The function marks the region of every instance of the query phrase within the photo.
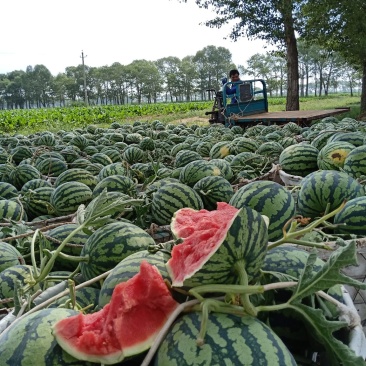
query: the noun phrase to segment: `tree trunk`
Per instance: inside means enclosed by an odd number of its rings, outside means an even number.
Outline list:
[[[361,113],[365,113],[366,111],[366,60],[363,60],[362,65],[362,69],[363,71],[362,76],[362,80],[361,105]]]
[[[284,4],[284,11],[283,13],[284,17],[285,39],[286,48],[287,52],[286,56],[287,62],[287,86],[286,109],[288,111],[299,110],[299,79],[298,60],[298,56],[297,43],[293,26],[294,23],[292,15],[292,1],[288,1],[288,3]]]

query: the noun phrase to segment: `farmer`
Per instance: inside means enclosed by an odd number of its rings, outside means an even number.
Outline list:
[[[236,69],[232,69],[229,73],[230,80],[232,83],[240,81],[239,71]],[[230,86],[226,86],[226,93],[227,95],[231,95],[236,93],[236,85],[231,84]],[[231,98],[231,103],[234,104],[238,102],[235,96]],[[222,83],[223,85],[227,83],[227,79],[226,77],[222,79]]]

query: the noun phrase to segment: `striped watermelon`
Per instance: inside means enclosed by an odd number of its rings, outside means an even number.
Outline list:
[[[33,179],[24,184],[21,189],[21,194],[24,195],[30,190],[34,190],[41,187],[52,187],[52,184],[46,180],[42,179],[38,178],[40,179]]]
[[[15,282],[19,280],[20,285],[24,286],[29,276],[34,273],[33,266],[20,264],[18,264],[7,268],[0,272],[0,300],[8,299],[9,298],[13,298],[15,294]],[[11,302],[7,302],[2,305],[0,303],[0,308],[5,307],[13,307],[15,303]],[[40,286],[37,284],[31,288],[30,293],[34,293],[40,289]]]
[[[124,151],[122,155],[124,161],[125,160],[128,164],[132,164],[138,162],[145,162],[146,158],[146,154],[143,150],[136,146],[128,146]]]
[[[295,214],[295,202],[290,192],[278,183],[271,181],[256,181],[243,186],[234,194],[229,202],[232,205],[237,208],[248,206],[269,218],[268,237],[269,240],[274,241],[279,240],[283,235],[282,230],[288,220],[290,220]]]
[[[88,262],[82,262],[80,265],[81,273],[86,280],[90,279],[107,271],[113,268],[122,260],[132,253],[142,250],[147,249],[149,245],[153,245],[156,243],[151,236],[147,234],[144,230],[133,224],[125,222],[116,222],[104,226],[96,230],[87,240],[81,252],[81,256],[88,256]]]
[[[52,333],[52,327],[57,321],[79,313],[77,311],[68,309],[43,309],[25,317],[11,327],[4,331],[0,336],[0,343],[1,365],[4,366],[28,365],[47,366],[55,365],[60,366],[92,366],[96,364],[80,361],[64,351],[58,344]]]
[[[52,251],[56,250],[58,248],[62,241],[66,239],[78,226],[77,224],[68,223],[54,228],[50,230],[45,233],[46,240],[44,244],[46,248]],[[73,256],[79,256],[81,252],[84,245],[89,237],[89,235],[82,231],[78,231],[64,247],[62,251],[65,254]],[[55,261],[54,268],[55,269],[75,270],[79,262],[69,261],[58,256]]]
[[[22,199],[25,204],[25,208],[28,216],[28,219],[32,219],[38,216],[45,215],[49,214],[52,210],[50,202],[51,196],[55,188],[51,187],[41,187],[33,190],[25,196]]]
[[[94,163],[98,163],[104,165],[102,166],[106,166],[113,163],[113,162],[109,156],[104,153],[99,152],[94,154],[90,157],[90,162]]]
[[[199,210],[199,209],[203,208],[203,203],[197,192],[187,185],[180,183],[170,183],[162,186],[154,193],[151,206],[151,211],[154,222],[159,225],[166,225],[170,224],[173,214],[181,208],[188,207]]]
[[[86,185],[92,190],[94,189],[98,181],[96,177],[91,173],[88,170],[79,168],[71,168],[64,172],[59,175],[56,179],[54,183],[55,188],[66,182],[77,182],[82,183]]]
[[[245,137],[237,137],[232,141],[236,152],[238,153],[245,152],[255,152],[259,147],[258,143],[253,139]]]
[[[366,196],[362,196],[356,198],[350,199],[345,205],[341,211],[337,213],[334,217],[334,224],[341,225],[336,227],[335,231],[338,233],[347,234],[352,234],[356,235],[365,236],[366,234]]]
[[[232,142],[226,141],[220,141],[216,143],[212,146],[212,147],[209,155],[211,159],[225,158],[227,155],[236,154],[236,150],[234,145]]]
[[[0,199],[10,199],[15,197],[18,196],[19,193],[16,187],[15,188],[12,184],[5,182],[1,182],[0,180]]]
[[[178,152],[175,157],[174,167],[177,168],[183,167],[187,165],[188,163],[202,159],[202,156],[196,152],[195,151],[183,149]]]
[[[18,165],[20,162],[24,160],[32,157],[33,155],[32,149],[28,146],[23,146],[21,145],[16,147],[10,151],[12,161],[16,164]]]
[[[319,169],[326,170],[340,170],[340,168],[343,168],[345,160],[349,154],[355,147],[355,146],[347,142],[339,141],[330,142],[325,145],[319,152],[317,161]]]
[[[264,271],[279,272],[293,277],[299,279],[307,262],[310,253],[305,250],[292,245],[281,245],[281,246],[268,250],[264,259],[263,265],[261,269]],[[316,258],[315,262],[313,265],[313,273],[318,272],[323,268],[324,262],[320,258]]]
[[[34,179],[38,179],[41,177],[41,173],[33,166],[28,164],[18,165],[15,169],[13,169],[10,175],[10,180],[13,185],[18,189],[21,189],[24,184],[30,180]]]
[[[137,197],[137,189],[136,185],[132,179],[126,176],[120,175],[111,175],[101,180],[96,186],[93,191],[93,199],[97,196],[106,188],[108,192],[115,191],[123,193],[132,197]]]
[[[153,254],[146,250],[143,250],[136,252],[129,255],[117,264],[112,271],[104,281],[101,288],[98,303],[99,307],[104,307],[108,303],[109,303],[114,289],[116,285],[122,282],[125,282],[134,276],[139,272],[141,262],[146,261],[150,264],[156,266],[164,279],[170,280],[165,264],[169,258],[168,254],[159,251]]]
[[[82,204],[88,204],[92,199],[92,191],[86,184],[78,182],[66,182],[56,187],[52,193],[50,198],[50,202],[56,211],[57,215],[68,215],[74,213],[78,208]]]
[[[361,176],[366,175],[366,145],[362,145],[355,148],[349,153],[344,162],[343,170],[348,174],[354,178],[358,178]]]
[[[50,158],[46,159],[42,159],[38,164],[37,162],[36,167],[41,174],[48,176],[56,177],[67,170],[69,168],[68,167],[67,163],[63,160],[56,158]]]
[[[346,132],[348,133],[342,132],[337,132],[332,135],[328,140],[328,142],[332,142],[339,141],[347,142],[357,147],[360,146],[364,145],[364,135],[359,133],[360,132]]]
[[[334,210],[340,206],[344,200],[348,200],[365,195],[363,186],[347,174],[346,173],[332,170],[322,170],[310,174],[301,181],[301,187],[298,194],[298,213],[306,217],[314,218],[323,215],[329,203],[329,209],[330,211]]]
[[[107,147],[99,151],[109,157],[111,159],[112,163],[120,162],[123,160],[120,152],[117,148],[111,147]]]
[[[282,151],[279,157],[279,163],[281,167],[287,174],[305,177],[305,176],[318,169],[317,161],[319,150],[310,144],[301,143],[296,145],[292,145],[288,147]]]
[[[10,220],[18,221],[24,218],[25,214],[22,206],[17,202],[13,200],[1,199],[0,202],[0,222],[5,219]]]
[[[20,252],[14,247],[8,243],[0,241],[0,272],[12,266],[19,265],[23,265],[26,263],[25,262]]]
[[[320,151],[327,143],[330,138],[334,135],[334,132],[332,131],[327,131],[325,130],[320,133],[317,133],[315,138],[311,141],[311,145],[315,147],[316,149]]]
[[[218,167],[220,169],[221,173],[222,176],[229,181],[231,181],[232,180],[234,175],[231,167],[229,162],[227,160],[221,159],[211,159],[209,162],[214,165]]]
[[[202,313],[192,312],[180,317],[169,331],[159,348],[154,365],[159,366],[184,366],[213,365],[284,366],[293,366],[297,365],[292,355],[280,338],[266,325],[256,318],[249,316],[242,317],[229,314],[210,312],[208,318],[204,345],[200,347],[197,343],[202,321]]]
[[[223,177],[219,176],[209,176],[201,179],[192,187],[200,196],[204,205],[204,208],[208,210],[214,210],[217,206],[217,202],[224,202],[228,203],[234,194],[233,188],[229,181]]]
[[[96,288],[92,287],[83,287],[76,291],[75,299],[77,306],[81,309],[87,308],[88,309],[83,311],[86,313],[92,313],[97,306],[98,305],[98,301],[100,290]],[[48,308],[53,308],[62,307],[68,309],[72,309],[72,303],[70,300],[70,295],[66,295],[56,300],[49,305]],[[66,302],[70,307],[65,306]]]
[[[179,179],[182,183],[192,187],[196,183],[201,179],[205,177],[214,176],[221,176],[221,170],[215,165],[205,160],[197,160],[189,163],[181,170],[180,174]]]
[[[100,181],[108,176],[115,175],[122,175],[129,176],[127,167],[126,167],[125,163],[119,162],[115,163],[114,163],[104,166],[101,170],[98,175],[98,180]]]
[[[198,211],[188,208],[182,209],[176,212],[172,220],[171,229],[175,237],[183,239],[183,243],[174,246],[171,253],[171,258],[167,263],[167,267],[173,286],[196,286],[208,284],[220,284],[237,283],[241,276],[239,272],[245,269],[249,283],[257,278],[264,259],[268,241],[267,228],[265,221],[258,212],[248,207],[238,209],[221,201],[215,211],[202,210]]]

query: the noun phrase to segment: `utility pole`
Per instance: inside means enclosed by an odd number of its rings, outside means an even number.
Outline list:
[[[86,81],[86,76],[85,67],[84,58],[88,57],[86,56],[84,56],[83,50],[81,54],[83,70],[84,87],[84,93],[85,105],[87,106],[89,105],[88,100],[87,90]]]

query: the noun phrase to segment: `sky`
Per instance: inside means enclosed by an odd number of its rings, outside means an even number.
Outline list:
[[[235,42],[229,39],[230,27],[226,26],[219,29],[207,27],[199,23],[213,18],[215,14],[212,10],[200,9],[193,0],[182,3],[176,0],[11,0],[2,0],[0,6],[2,35],[0,41],[0,74],[18,70],[25,70],[28,65],[44,64],[54,76],[65,71],[65,67],[81,65],[81,55],[83,50],[86,65],[92,67],[109,66],[115,62],[127,65],[133,61],[143,59],[151,61],[170,56],[181,58],[195,53],[210,45],[227,48],[231,52],[233,62],[237,65],[245,65],[246,60],[255,53],[266,53],[264,41],[248,41],[245,37]]]

